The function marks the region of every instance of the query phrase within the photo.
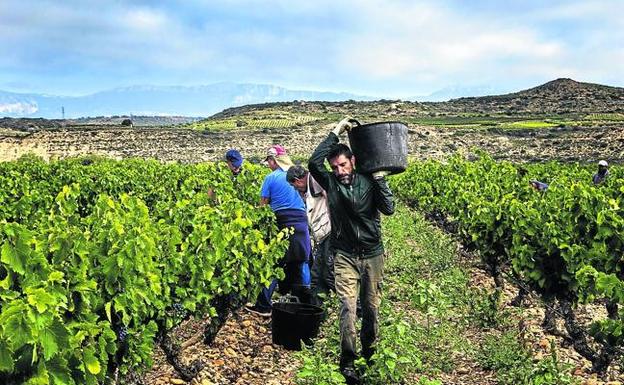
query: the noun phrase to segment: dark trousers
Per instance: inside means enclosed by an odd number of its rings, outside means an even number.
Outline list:
[[[269,311],[271,308],[271,299],[272,295],[276,288],[278,283],[278,279],[274,279],[268,287],[263,287],[261,291],[258,295],[256,302],[256,306],[260,309],[264,311]]]
[[[299,262],[287,263],[284,268],[285,276],[284,281],[273,280],[268,288],[263,288],[257,297],[256,304],[261,310],[271,310],[271,297],[279,284],[279,293],[284,294],[289,293],[298,297],[301,302],[307,303],[311,303],[312,297],[310,287],[310,270],[307,261],[305,262]]]
[[[318,296],[321,293],[327,294],[331,291],[335,291],[334,264],[334,257],[330,250],[330,242],[329,237],[327,237],[316,246],[313,250],[313,263],[311,273],[311,284],[313,295],[317,303],[320,303]]]

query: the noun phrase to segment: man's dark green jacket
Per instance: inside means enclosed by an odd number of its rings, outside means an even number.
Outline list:
[[[375,179],[370,175],[356,172],[352,184],[348,186],[340,183],[334,174],[326,169],[324,162],[332,145],[338,143],[339,139],[334,133],[330,133],[328,137],[318,145],[309,161],[309,169],[313,177],[327,192],[332,227],[330,243],[335,251],[347,256],[361,258],[367,258],[382,254],[384,250],[381,237],[380,218],[380,212],[386,215],[391,215],[394,211],[393,196],[384,178]]]

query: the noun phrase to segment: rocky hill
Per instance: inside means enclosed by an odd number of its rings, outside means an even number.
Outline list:
[[[588,83],[578,82],[571,79],[561,78],[527,90],[503,95],[454,99],[448,102],[438,103],[436,107],[449,112],[509,113],[550,114],[603,113],[624,113],[624,88]]]
[[[509,94],[479,97],[459,98],[444,102],[417,102],[397,100],[323,102],[290,102],[255,104],[227,109],[210,117],[208,121],[262,114],[268,111],[288,111],[292,113],[318,115],[327,114],[360,116],[372,120],[400,119],[410,121],[413,117],[466,115],[481,116],[551,116],[555,115],[582,116],[589,114],[607,113],[624,114],[624,88],[575,81],[571,79],[558,79],[533,88]]]

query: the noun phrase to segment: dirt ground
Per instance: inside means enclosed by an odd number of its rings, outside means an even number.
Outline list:
[[[238,384],[265,385],[294,384],[294,377],[298,362],[292,352],[272,343],[270,319],[253,314],[242,309],[230,317],[218,334],[212,345],[208,346],[204,344],[201,337],[205,321],[199,320],[187,321],[174,332],[176,340],[182,345],[181,355],[183,363],[188,364],[200,359],[205,366],[190,384],[213,385]],[[187,383],[179,378],[172,366],[168,364],[161,349],[157,348],[154,355],[154,366],[143,378],[144,383],[158,385]]]
[[[272,343],[270,318],[262,317],[241,309],[230,317],[210,347],[201,342],[201,332],[206,321],[198,320],[185,322],[175,332],[176,339],[183,347],[181,353],[182,361],[187,364],[199,359],[206,364],[196,378],[188,384],[197,385],[294,385],[298,361],[295,353]],[[551,340],[557,348],[557,354],[561,363],[570,364],[571,372],[581,385],[621,385],[624,381],[624,375],[618,362],[613,364],[606,375],[600,378],[591,372],[591,363],[582,357],[560,337],[545,332],[541,326],[544,315],[544,305],[534,296],[527,297],[519,313],[510,304],[518,291],[518,287],[508,282],[504,291],[501,311],[513,310],[517,315],[512,319],[522,333],[524,340],[532,349],[535,361],[551,354]],[[440,374],[438,378],[446,385],[496,385],[496,374],[482,368],[471,357],[458,357],[453,372]],[[142,376],[143,383],[155,385],[186,384],[166,361],[163,352],[156,348],[153,368]],[[477,267],[469,267],[471,286],[492,289],[494,285],[493,279]],[[593,305],[580,307],[576,312],[579,318],[587,322],[605,312],[604,308]],[[479,344],[488,331],[475,328],[465,332],[472,344]],[[560,331],[564,330],[561,318],[557,326]]]
[[[189,163],[216,160],[220,160],[227,149],[236,147],[248,159],[261,159],[269,145],[277,143],[284,145],[291,155],[307,158],[331,129],[331,124],[324,126],[306,126],[284,129],[243,130],[214,132],[198,131],[184,129],[138,128],[98,128],[46,130],[27,132],[5,129],[0,132],[0,161],[14,160],[29,152],[47,159],[53,159],[92,154],[117,158],[138,157]],[[409,156],[416,159],[441,159],[457,151],[469,152],[475,148],[480,148],[491,154],[494,158],[522,162],[555,160],[589,162],[605,159],[615,163],[624,161],[624,127],[556,127],[544,129],[502,130],[497,132],[460,128],[456,129],[427,126],[413,126],[409,128],[408,144]]]

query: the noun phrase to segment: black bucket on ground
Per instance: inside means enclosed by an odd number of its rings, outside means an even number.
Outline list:
[[[297,302],[277,302],[272,304],[272,342],[276,344],[284,346],[287,350],[301,350],[301,342],[310,345],[319,332],[320,326],[324,316],[324,310],[319,306]]]
[[[356,119],[351,120],[355,125],[349,132],[349,140],[352,151],[356,158],[356,167],[359,173],[373,173],[377,171],[388,171],[392,174],[396,174],[405,171],[407,164],[407,156],[408,152],[407,141],[408,128],[405,124],[398,122],[383,122],[361,125]]]

